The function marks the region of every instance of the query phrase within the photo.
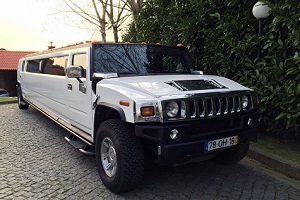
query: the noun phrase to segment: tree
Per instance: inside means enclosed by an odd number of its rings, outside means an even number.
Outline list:
[[[59,12],[70,14],[74,13],[81,18],[84,22],[78,24],[69,16],[69,20],[80,28],[87,29],[93,29],[96,33],[98,30],[101,34],[102,42],[106,42],[106,30],[113,29],[114,41],[119,43],[119,36],[118,36],[120,28],[129,18],[131,15],[135,19],[138,14],[144,3],[144,0],[88,0],[84,3],[76,2],[73,0],[62,0],[67,7],[67,9],[62,9],[63,11]]]
[[[104,12],[107,8],[107,1],[109,0],[105,0],[101,8],[102,13],[100,14],[98,7],[96,4],[95,0],[90,0],[92,4],[92,6],[88,5],[85,7],[81,6],[73,1],[71,0],[64,0],[65,3],[70,10],[75,13],[82,18],[88,22],[96,27],[96,31],[97,29],[100,31],[102,39],[102,42],[106,42],[106,30],[107,26],[106,17],[106,13]],[[70,11],[66,11],[64,12],[68,12]],[[92,7],[92,12],[91,10]]]
[[[127,5],[127,1],[119,0],[116,2],[112,0],[99,0],[103,7],[106,7],[105,12],[110,22],[110,27],[109,25],[108,29],[113,28],[114,40],[117,44],[118,40],[119,42],[118,35],[119,28],[130,15],[128,12],[126,14],[127,8],[126,10]]]
[[[117,0],[119,1],[113,0],[109,0],[109,4],[108,2],[103,0],[98,0],[109,9],[106,9],[106,13],[110,21],[111,26],[110,24],[109,28],[113,27],[114,38],[115,42],[118,42],[118,34],[119,28],[131,15],[133,19],[134,28],[136,29],[137,28],[137,24],[135,24],[136,20],[137,17],[144,4],[145,0]]]
[[[127,1],[127,5],[129,9],[130,13],[131,11],[133,22],[131,24],[131,29],[135,31],[136,32],[138,28],[137,18],[140,12],[144,5],[145,1],[146,0],[124,0],[122,1]],[[132,39],[135,41],[137,41],[137,39],[134,34]]]

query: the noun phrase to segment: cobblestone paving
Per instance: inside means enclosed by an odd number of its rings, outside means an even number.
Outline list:
[[[26,110],[19,110],[16,104],[0,105],[0,199],[151,199],[155,200],[164,199],[244,199],[300,199],[300,191],[289,185],[243,165],[243,162],[230,166],[217,165],[212,162],[196,163],[178,167],[147,166],[144,179],[138,188],[131,192],[120,195],[114,194],[107,190],[99,178],[95,164],[95,158],[85,156],[71,146],[63,139],[68,133],[56,124],[33,108]]]

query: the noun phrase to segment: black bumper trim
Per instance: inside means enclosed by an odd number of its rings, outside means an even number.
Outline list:
[[[161,146],[161,155],[158,156],[158,158],[157,162],[161,164],[172,164],[186,162],[194,158],[201,158],[201,160],[208,160],[212,158],[219,153],[227,150],[238,149],[249,142],[249,140],[243,141],[239,141],[238,145],[225,148],[215,151],[207,153],[205,153],[204,148],[205,140],[201,141],[198,141],[179,144],[176,144]]]

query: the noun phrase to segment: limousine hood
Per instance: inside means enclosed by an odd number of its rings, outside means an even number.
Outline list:
[[[100,87],[108,87],[112,89],[122,93],[127,96],[131,96],[133,98],[149,98],[167,96],[176,96],[199,93],[226,92],[244,90],[251,90],[233,81],[223,77],[208,75],[157,75],[155,76],[138,76],[122,77],[107,79],[102,80],[98,83]]]

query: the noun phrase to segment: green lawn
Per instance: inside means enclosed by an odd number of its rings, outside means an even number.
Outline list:
[[[300,164],[300,144],[299,140],[290,140],[276,137],[265,134],[259,134],[257,143],[253,143],[254,146],[259,148],[267,152],[274,154],[283,158],[297,163]]]
[[[17,102],[17,97],[0,97],[0,104],[9,103],[13,103]]]

